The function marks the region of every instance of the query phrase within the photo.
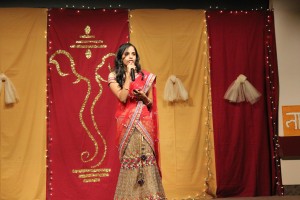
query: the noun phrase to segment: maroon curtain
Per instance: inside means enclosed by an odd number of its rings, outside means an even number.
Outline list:
[[[273,11],[267,11],[266,13],[264,31],[264,41],[265,63],[266,77],[265,77],[267,97],[268,117],[268,121],[270,136],[270,141],[272,153],[272,194],[284,195],[284,189],[282,185],[281,173],[280,160],[280,152],[278,132],[278,117],[279,95],[279,84],[278,67],[277,60],[276,43],[275,34],[274,19],[274,15]]]
[[[253,11],[249,12],[241,11],[207,11],[207,20],[210,44],[211,68],[211,84],[212,102],[215,152],[216,158],[217,194],[218,197],[259,196],[272,195],[272,180],[274,168],[272,164],[272,146],[270,138],[273,136],[269,126],[268,107],[269,103],[266,86],[266,71],[265,60],[266,56],[265,51],[265,30],[267,15],[266,11]],[[248,102],[236,103],[231,103],[224,99],[224,95],[230,85],[240,74],[244,74],[248,80],[262,95],[259,101],[252,105]]]
[[[116,126],[114,115],[116,108],[116,99],[110,90],[106,81],[111,68],[114,64],[114,54],[121,43],[128,42],[128,10],[104,10],[51,9],[48,13],[48,118],[48,142],[47,199],[60,200],[70,199],[75,200],[109,200],[113,198],[120,166],[117,149],[115,142]]]

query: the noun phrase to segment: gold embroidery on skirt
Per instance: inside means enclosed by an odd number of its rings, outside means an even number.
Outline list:
[[[140,150],[141,134],[136,128],[126,148],[125,153],[122,159],[121,163],[121,167],[120,171],[117,185],[114,200],[157,200],[166,199],[160,176],[154,155],[152,150],[150,146],[146,140],[142,140],[142,144],[144,148],[143,151],[147,158],[146,160],[140,162],[141,159]],[[141,186],[137,183],[139,172],[141,165],[143,170],[143,178],[144,182]]]

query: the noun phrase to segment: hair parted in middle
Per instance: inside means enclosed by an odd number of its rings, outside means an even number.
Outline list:
[[[125,43],[121,45],[120,46],[117,51],[115,59],[115,63],[114,70],[116,74],[116,78],[117,82],[122,89],[125,81],[126,76],[125,69],[123,65],[123,61],[122,56],[125,51],[131,46],[134,48],[136,54],[136,58],[135,62],[136,70],[137,73],[141,73],[143,79],[144,75],[143,72],[141,70],[141,66],[139,62],[140,58],[138,52],[136,48],[133,44],[129,43]]]

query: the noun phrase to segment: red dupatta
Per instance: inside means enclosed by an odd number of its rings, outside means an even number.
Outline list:
[[[126,103],[119,102],[116,114],[117,124],[117,137],[116,137],[119,148],[119,158],[121,159],[124,154],[126,147],[135,128],[139,130],[151,147],[156,155],[156,159],[158,159],[158,122],[157,111],[156,88],[156,77],[154,74],[147,72],[143,70],[144,76],[139,74],[136,78],[134,82],[131,82],[129,90],[129,94]],[[133,94],[133,89],[139,89],[147,93],[152,88],[152,104],[151,108],[147,108],[147,106],[141,101],[136,101]]]

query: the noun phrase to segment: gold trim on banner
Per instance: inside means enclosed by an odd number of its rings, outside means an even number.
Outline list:
[[[111,169],[109,168],[100,168],[98,169],[76,169],[78,170],[74,169],[73,168],[72,173],[78,174],[79,173],[89,173],[94,172],[92,173],[103,172],[111,172]]]
[[[101,168],[99,169],[74,169],[73,168],[72,173],[76,174],[80,174],[78,176],[79,179],[82,179],[82,182],[85,183],[96,182],[100,182],[102,177],[109,177],[109,172],[111,172],[111,169],[109,168]]]
[[[83,179],[83,183],[97,182],[100,182],[100,178],[96,178],[92,179]]]
[[[53,54],[52,54],[49,60],[49,63],[54,64],[60,76],[64,77],[71,74],[63,72],[58,61],[55,60],[55,56],[60,54],[64,55],[68,58],[70,62],[70,66],[73,73],[78,79],[72,83],[77,84],[82,80],[86,82],[88,86],[88,90],[80,110],[79,115],[80,122],[83,127],[87,133],[89,137],[93,143],[95,148],[95,152],[94,155],[90,155],[90,152],[84,150],[81,154],[81,161],[85,163],[93,161],[99,153],[99,146],[97,142],[86,125],[83,119],[83,113],[91,93],[91,80],[79,74],[76,70],[75,63],[73,58],[70,53],[64,50],[58,50]],[[103,90],[103,85],[102,87],[101,81],[108,82],[97,72],[105,65],[106,59],[116,55],[113,53],[108,53],[102,57],[102,62],[96,67],[95,72],[95,79],[99,87],[99,91],[97,95],[93,101],[90,110],[92,121],[95,128],[103,143],[104,149],[103,155],[99,162],[95,165],[90,167],[93,168],[100,166],[104,160],[106,156],[107,152],[107,144],[105,139],[101,133],[96,122],[94,114],[94,109],[96,104],[100,98],[102,94]],[[109,177],[109,173],[112,169],[82,169],[78,170],[72,170],[72,173],[77,174],[81,174],[77,177],[84,180],[81,180],[85,183],[96,182],[100,182],[101,179],[98,177]],[[110,62],[107,67],[111,72]]]
[[[59,63],[55,60],[52,60],[52,57],[56,56],[53,54],[53,56],[49,58],[50,62],[48,62],[55,65],[58,72],[60,76],[64,77],[65,76],[70,75],[68,73],[64,73],[61,71]],[[75,61],[71,60],[70,59],[71,65],[75,63],[73,62]]]
[[[103,44],[103,40],[78,40],[74,42],[77,44],[71,45],[70,44],[70,48],[82,48],[87,49],[85,53],[87,59],[90,59],[92,55],[92,51],[91,53],[90,48],[107,48],[107,45]],[[86,39],[95,38],[95,35],[90,35],[91,29],[92,28],[88,25],[87,25],[84,30],[85,31],[85,35],[80,35],[79,38],[84,38]],[[84,44],[86,45],[83,45]],[[99,45],[100,44],[102,45]]]
[[[77,177],[82,178],[91,178],[94,177],[92,178],[97,177],[107,177],[110,175],[107,173],[98,173],[94,174],[86,174],[80,175]]]
[[[95,38],[95,36],[93,35],[81,35],[80,38]]]
[[[105,177],[109,177],[109,174],[112,170],[107,168],[99,169],[92,169],[97,167],[101,165],[106,157],[107,151],[107,145],[106,141],[104,137],[101,133],[98,127],[95,117],[94,112],[95,107],[101,96],[103,91],[103,87],[100,81],[107,82],[107,80],[101,77],[100,73],[97,72],[105,65],[107,58],[115,56],[115,53],[108,53],[102,57],[102,62],[96,66],[95,71],[95,80],[97,83],[99,88],[97,94],[92,102],[90,109],[90,114],[92,121],[94,127],[97,133],[100,137],[103,144],[103,153],[99,159],[96,164],[91,166],[91,169],[85,169],[72,170],[72,174],[78,174],[78,178],[82,180],[85,183],[96,182],[100,182],[100,178]],[[58,73],[62,78],[71,74],[63,72],[59,63],[55,58],[57,55],[61,54],[65,56],[69,59],[72,72],[77,78],[72,84],[77,84],[82,80],[86,82],[88,87],[86,95],[79,112],[79,119],[81,124],[94,146],[95,150],[93,154],[87,150],[83,150],[81,154],[81,162],[86,163],[96,160],[95,159],[99,154],[99,141],[96,140],[92,133],[92,129],[87,126],[83,118],[83,114],[88,107],[86,107],[89,99],[91,95],[92,87],[92,80],[79,74],[76,70],[74,59],[70,53],[64,50],[57,50],[49,59],[49,63],[54,64],[56,67]],[[90,26],[86,26],[85,31],[85,35],[80,35],[79,38],[89,38],[88,40],[81,39],[76,41],[74,45],[70,45],[70,48],[86,48],[85,57],[88,59],[90,59],[92,55],[90,48],[105,48],[108,46],[104,44],[103,40],[96,39],[92,41],[90,38],[95,38],[95,36],[90,34],[91,30]],[[110,64],[112,63],[107,63],[107,66],[110,72],[112,71]]]
[[[101,40],[78,40],[77,39],[76,44],[87,43],[94,43],[98,44],[101,43],[102,45],[103,41]]]
[[[61,70],[59,64],[54,58],[56,55],[61,54],[65,55],[69,60],[71,64],[71,69],[73,73],[77,78],[78,79],[72,83],[75,84],[76,84],[83,80],[87,83],[88,87],[87,95],[86,96],[82,105],[79,113],[79,117],[81,124],[87,133],[89,137],[92,141],[94,145],[95,149],[95,151],[94,155],[90,156],[90,153],[87,151],[82,152],[81,155],[81,159],[84,163],[92,161],[97,156],[99,149],[98,144],[87,127],[83,119],[83,112],[87,103],[88,100],[91,93],[91,83],[89,79],[81,75],[76,71],[74,59],[72,57],[67,51],[63,50],[58,50],[52,55],[51,56],[48,63],[55,64],[59,74],[60,76],[61,74],[65,76],[66,73],[61,72]]]
[[[107,48],[107,45],[71,45],[70,48]]]
[[[90,59],[92,55],[92,54],[90,49],[87,49],[85,53],[87,59]]]
[[[102,62],[96,67],[95,72],[95,79],[99,86],[100,90],[98,94],[95,98],[92,104],[91,111],[92,120],[95,128],[97,132],[100,136],[103,142],[104,146],[104,154],[102,158],[99,163],[95,164],[97,165],[92,166],[92,168],[95,167],[100,166],[103,161],[106,155],[107,149],[107,147],[106,142],[103,136],[102,136],[95,120],[94,113],[94,108],[97,102],[102,94],[103,88],[101,82],[102,81],[107,82],[107,81],[103,79],[100,75],[99,73],[98,75],[98,70],[105,64],[105,60],[110,57],[116,55],[113,53],[109,53],[102,57]]]

